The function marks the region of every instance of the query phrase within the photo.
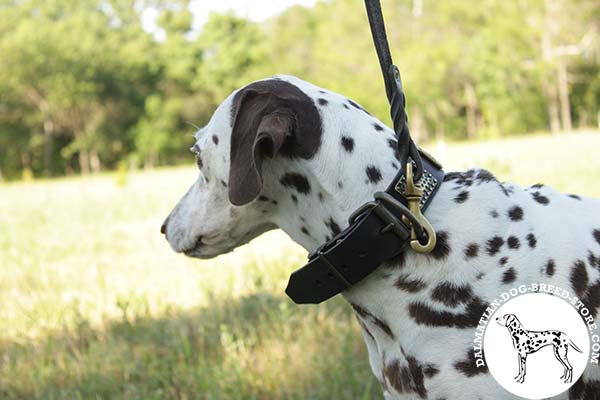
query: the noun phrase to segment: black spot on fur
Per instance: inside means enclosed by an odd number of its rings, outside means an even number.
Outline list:
[[[310,193],[311,188],[309,183],[306,177],[300,174],[296,173],[285,173],[280,180],[281,184],[287,187],[291,187],[295,189],[302,194],[306,194]]]
[[[347,99],[349,104],[353,107],[362,111],[369,115],[371,115],[370,113],[365,110],[365,109],[355,102],[349,99]]]
[[[534,234],[533,233],[529,233],[526,237],[528,244],[531,249],[535,248],[537,243],[537,240]]]
[[[436,375],[440,372],[438,368],[434,365],[432,364],[428,364],[424,366],[423,371],[424,375],[428,378],[431,378]]]
[[[510,187],[505,183],[497,182],[498,186],[503,193],[506,197],[510,197],[510,195],[514,193],[514,189],[511,187]]]
[[[449,172],[447,173],[446,173],[443,179],[444,182],[447,182],[460,179],[461,175],[461,173],[459,172]]]
[[[325,221],[325,225],[328,227],[332,234],[332,236],[336,236],[337,234],[341,232],[341,230],[338,224],[334,221],[332,217],[329,218],[329,219]]]
[[[388,139],[388,146],[393,150],[395,159],[399,161],[400,161],[400,152],[398,148],[397,141],[393,139]]]
[[[320,192],[319,191],[318,196],[319,201],[321,201],[322,203],[324,196],[322,192]]]
[[[395,359],[388,363],[384,366],[383,373],[387,381],[398,393],[415,393],[421,398],[426,398],[427,394],[423,381],[423,373],[422,368],[415,359],[411,357],[407,357],[408,366],[401,366],[399,360]]]
[[[474,349],[470,349],[467,354],[466,359],[458,361],[454,365],[455,369],[468,377],[472,377],[479,374],[485,374],[489,372],[489,371],[487,366],[477,367],[475,358]]]
[[[514,236],[509,236],[507,240],[508,247],[511,249],[518,249],[520,246],[520,242],[518,238]]]
[[[308,230],[305,226],[302,226],[301,228],[301,232],[310,237],[311,237],[311,236]]]
[[[347,99],[349,104],[355,108],[361,110],[362,110],[362,107],[353,101],[354,100]]]
[[[599,270],[600,270],[600,255],[598,256],[597,256],[593,253],[590,250],[588,253],[588,261],[590,265],[591,266]]]
[[[327,100],[323,98],[319,98],[318,101],[318,103],[322,106],[324,106],[328,104],[328,101]]]
[[[357,315],[356,318],[363,331],[368,335],[373,342],[376,342],[375,338],[366,325]]]
[[[490,172],[486,170],[483,169],[478,172],[476,179],[481,182],[490,182],[497,181],[497,178]]]
[[[533,185],[532,184],[531,188],[539,189],[545,186],[543,185],[545,184],[539,183],[537,183]]]
[[[266,202],[270,201],[270,198],[266,197],[268,196],[260,195],[257,199],[262,202]]]
[[[409,314],[417,324],[434,327],[453,327],[461,329],[474,328],[478,326],[479,320],[485,311],[487,307],[478,297],[474,297],[467,303],[465,312],[461,313],[454,313],[446,311],[439,311],[432,308],[429,304],[421,302],[413,302],[408,305]]]
[[[464,186],[469,187],[473,185],[475,178],[475,174],[476,170],[472,169],[464,172],[450,172],[445,175],[444,180],[446,182],[452,181],[458,186]]]
[[[436,233],[437,241],[436,239],[436,244],[433,250],[428,254],[437,260],[441,260],[446,258],[450,252],[450,247],[448,243],[448,233],[444,231],[440,231]]]
[[[467,200],[469,196],[469,192],[467,191],[461,191],[454,199],[454,201],[457,203],[463,203]]]
[[[337,185],[339,189],[342,189],[343,187],[343,183],[340,181],[338,181]]]
[[[349,109],[348,105],[344,103],[343,102],[343,106],[345,109]]]
[[[221,185],[226,188],[227,187],[227,183],[223,180],[220,180]]]
[[[574,264],[571,272],[570,279],[571,284],[576,294],[581,298],[589,282],[589,279],[585,264],[582,260],[577,260]]]
[[[522,208],[518,206],[514,206],[508,211],[508,215],[511,221],[521,221],[523,218],[523,212]]]
[[[573,198],[573,199],[581,201],[581,197],[575,194],[569,194],[568,197]]]
[[[504,239],[498,236],[496,236],[491,239],[487,241],[487,251],[490,256],[492,256],[498,253],[503,245],[504,245]]]
[[[365,318],[369,317],[371,314],[365,309],[361,306],[354,303],[350,303],[351,306],[354,310],[360,317]]]
[[[366,168],[366,174],[369,181],[370,182],[374,184],[378,183],[382,180],[382,176],[380,170],[376,167],[372,165],[371,165]]]
[[[216,135],[212,135],[212,140],[215,145],[218,145],[219,141],[219,139]]]
[[[502,257],[501,259],[500,257],[499,264],[502,266],[506,265],[508,262],[508,257]]]
[[[298,199],[296,195],[293,194],[292,193],[291,198],[293,202],[293,203],[297,205],[298,203]]]
[[[354,145],[354,140],[351,138],[346,136],[342,136],[341,141],[341,143],[345,150],[350,153],[353,151]]]
[[[382,126],[376,123],[373,124],[373,125],[376,131],[382,131],[385,129]]]
[[[554,275],[555,271],[555,263],[553,259],[550,259],[547,263],[545,267],[545,272],[547,276],[551,277]]]
[[[409,279],[408,275],[402,274],[395,280],[394,286],[399,289],[403,290],[407,292],[414,293],[421,291],[426,286],[424,282],[420,280],[415,280]]]
[[[498,218],[499,214],[498,214],[497,210],[494,210],[490,211],[490,216],[493,218]]]
[[[471,243],[466,247],[464,252],[466,257],[466,258],[470,258],[477,257],[479,250],[479,245],[475,243]]]
[[[597,229],[593,231],[593,234],[594,238],[599,245],[600,245],[600,229]]]
[[[542,195],[538,192],[533,192],[532,195],[534,200],[543,205],[548,205],[550,201],[548,198],[548,197]]]
[[[378,327],[388,336],[392,339],[395,340],[396,338],[388,324],[384,321],[372,315],[371,314],[371,318],[374,324]]]
[[[507,284],[509,284],[515,281],[516,279],[516,270],[515,272],[514,268],[509,268],[508,270],[504,272],[502,279],[502,283]]]
[[[465,303],[472,298],[472,291],[469,285],[463,286],[458,285],[448,282],[444,282],[440,284],[433,290],[431,295],[432,299],[442,303],[450,307],[455,307],[461,303]]]

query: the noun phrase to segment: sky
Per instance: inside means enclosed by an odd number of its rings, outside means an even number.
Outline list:
[[[192,0],[190,8],[194,15],[194,21],[193,25],[194,31],[198,32],[207,20],[210,12],[219,12],[232,11],[237,15],[241,17],[245,17],[254,21],[262,21],[281,12],[287,8],[293,5],[313,6],[317,0]],[[161,33],[156,31],[156,26],[154,22],[157,16],[157,12],[154,8],[145,11],[142,17],[144,26],[147,31],[154,32],[156,37],[160,39]]]
[[[206,22],[208,15],[211,11],[217,11],[221,12],[225,11],[232,10],[239,16],[248,18],[255,21],[261,21],[284,10],[290,6],[298,4],[306,6],[311,6],[315,4],[315,0],[216,0],[193,0],[191,3],[191,9],[195,16],[195,26],[200,27]]]

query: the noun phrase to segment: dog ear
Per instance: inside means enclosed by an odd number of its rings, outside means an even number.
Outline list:
[[[321,131],[321,121],[319,113],[311,99],[297,87],[287,82],[276,79],[256,82],[244,88],[234,95],[232,107],[232,128],[230,154],[229,197],[230,202],[237,206],[245,205],[255,199],[261,192],[263,185],[262,165],[265,158],[271,158],[278,154],[288,157],[298,157],[307,159],[313,156],[320,145]]]
[[[267,157],[271,158],[279,152],[286,138],[294,129],[294,116],[291,110],[280,107],[271,110],[272,106],[268,104],[271,99],[253,91],[246,91],[240,100],[234,120],[231,139],[229,189],[229,198],[231,203],[238,206],[244,205],[255,199],[259,194],[263,186],[262,169],[263,160]]]

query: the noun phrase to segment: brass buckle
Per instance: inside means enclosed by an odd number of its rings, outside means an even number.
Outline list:
[[[430,223],[421,212],[420,206],[420,202],[424,192],[414,183],[413,166],[409,161],[406,166],[406,190],[404,194],[411,212],[427,235],[427,243],[424,245],[419,242],[414,225],[408,218],[403,217],[403,222],[410,226],[411,232],[411,238],[410,245],[412,249],[419,253],[430,253],[434,248],[436,244],[436,234],[434,229]]]

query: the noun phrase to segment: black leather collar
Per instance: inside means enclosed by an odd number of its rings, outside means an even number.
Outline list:
[[[360,208],[353,216],[348,227],[309,255],[309,260],[306,265],[292,273],[285,293],[297,304],[317,304],[330,298],[351,287],[366,277],[386,261],[402,252],[411,240],[411,229],[402,222],[402,215],[396,208],[381,200],[376,200]],[[424,168],[423,175],[416,183],[423,191],[421,210],[426,209],[443,181],[444,173],[440,164],[428,154],[420,150]],[[402,169],[386,190],[387,194],[406,206],[408,201],[402,196],[406,179]]]
[[[385,192],[374,193],[375,200],[364,205],[354,212],[350,219],[350,226],[310,254],[308,263],[291,275],[286,292],[295,303],[301,304],[322,302],[353,286],[371,273],[384,262],[402,252],[410,242],[413,249],[423,252],[430,251],[435,233],[428,221],[419,220],[415,213],[420,215],[417,201],[422,212],[426,209],[443,181],[444,174],[441,165],[432,157],[418,148],[410,136],[405,109],[405,97],[398,68],[393,64],[386,34],[380,0],[365,0],[369,23],[385,83],[386,94],[391,107],[391,115],[397,140],[398,159],[402,168]],[[426,247],[420,247],[416,235],[422,235],[423,228],[433,236],[426,236],[427,243]],[[405,172],[410,176],[410,189],[407,194],[411,200],[411,210],[407,209],[408,201],[404,196],[407,178]],[[411,237],[411,228],[416,232],[415,226],[419,227],[419,233],[414,233],[416,238]],[[404,217],[411,221],[411,227],[404,223]],[[418,190],[414,191],[412,183],[416,184]]]

